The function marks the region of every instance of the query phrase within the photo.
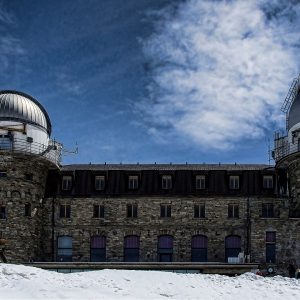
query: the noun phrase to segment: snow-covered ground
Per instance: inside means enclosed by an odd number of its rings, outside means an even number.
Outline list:
[[[167,298],[184,300],[189,299],[274,299],[300,299],[300,280],[286,278],[279,276],[271,278],[265,278],[249,273],[236,277],[231,277],[216,275],[190,274],[179,274],[166,272],[150,271],[106,270],[66,274],[58,273],[20,265],[0,264],[0,299],[113,299],[167,299]]]

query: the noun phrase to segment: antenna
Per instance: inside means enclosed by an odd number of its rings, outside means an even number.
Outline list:
[[[74,150],[67,149],[63,148],[62,150],[62,154],[65,155],[76,154],[74,155],[78,154],[79,150],[78,151],[78,146],[77,141],[75,144],[76,146]]]

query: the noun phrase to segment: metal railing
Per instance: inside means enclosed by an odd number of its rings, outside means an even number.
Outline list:
[[[0,138],[0,152],[9,152],[26,154],[30,154],[36,155],[48,160],[57,165],[59,165],[61,161],[62,146],[63,145],[53,140],[49,140],[49,144],[47,145],[40,143],[34,142],[30,140],[24,139],[20,139],[13,137],[7,137],[3,138]]]
[[[284,143],[283,145],[276,147],[275,148],[273,152],[273,158],[276,162],[289,155],[292,154],[299,152],[300,152],[300,144],[296,143],[295,144],[291,143]]]

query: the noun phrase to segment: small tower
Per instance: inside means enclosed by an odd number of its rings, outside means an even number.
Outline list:
[[[282,111],[286,113],[286,135],[281,135],[275,132],[275,142],[274,140],[275,148],[273,154],[278,172],[281,176],[285,173],[287,177],[286,181],[288,184],[284,191],[289,197],[290,201],[289,208],[289,217],[300,217],[300,76],[294,79],[282,107]],[[280,176],[279,178],[279,188],[280,186]]]
[[[49,169],[58,169],[60,164],[62,145],[50,139],[51,131],[51,124],[50,119],[46,111],[39,102],[32,97],[24,93],[5,90],[7,91],[0,91],[0,238],[5,239],[6,243],[5,248],[5,254],[8,262],[27,262],[31,260],[37,261],[42,259],[42,254],[41,250],[44,195],[47,176]]]

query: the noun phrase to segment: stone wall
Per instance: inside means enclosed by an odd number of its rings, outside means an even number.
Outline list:
[[[6,172],[6,177],[0,177],[0,206],[6,207],[6,219],[0,219],[0,236],[7,241],[5,248],[5,254],[9,262],[22,262],[32,260],[39,260],[41,256],[42,246],[42,240],[41,236],[42,228],[42,213],[41,202],[43,199],[45,189],[45,185],[48,169],[48,163],[44,160],[38,157],[30,157],[27,155],[9,154],[2,153],[0,159],[0,172]],[[31,216],[25,216],[25,203],[31,203]]]
[[[266,250],[266,231],[276,231],[276,260],[282,264],[291,258],[300,259],[299,234],[300,219],[288,219],[288,209],[285,198],[270,198],[218,197],[210,198],[182,197],[150,197],[128,198],[120,197],[118,198],[68,198],[46,199],[45,206],[45,212],[50,212],[54,203],[54,225],[52,229],[51,213],[45,214],[45,230],[47,234],[44,239],[45,243],[44,250],[46,260],[52,260],[52,248],[56,251],[57,237],[63,235],[69,235],[73,237],[73,261],[90,261],[90,238],[94,235],[104,235],[107,239],[107,261],[124,261],[124,236],[133,234],[140,236],[140,261],[157,261],[157,247],[158,235],[169,234],[174,236],[173,261],[191,261],[191,237],[196,234],[202,234],[208,236],[208,262],[225,262],[225,238],[229,235],[240,235],[242,243],[242,250],[247,254],[248,249],[252,262],[264,263]],[[262,218],[262,203],[270,203],[274,203],[277,218]],[[204,219],[194,219],[194,204],[200,204],[205,202],[206,214]],[[93,219],[93,204],[101,204],[105,206],[105,219]],[[59,206],[66,203],[71,205],[71,219],[59,218]],[[138,204],[138,218],[126,218],[126,204]],[[172,204],[172,218],[160,218],[160,204]],[[239,219],[228,219],[228,204],[239,204]]]

